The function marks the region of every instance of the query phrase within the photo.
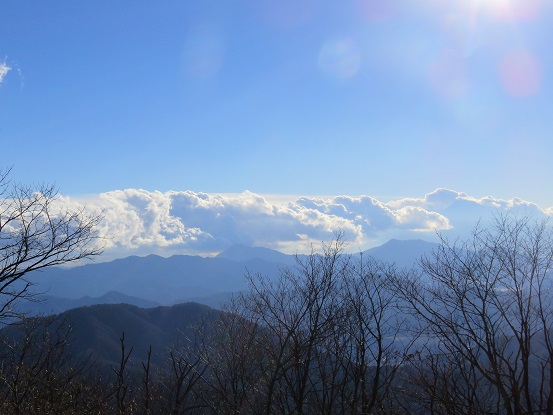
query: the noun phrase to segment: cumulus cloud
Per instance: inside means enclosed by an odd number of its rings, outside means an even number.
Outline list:
[[[288,248],[301,251],[312,242],[331,239],[336,231],[342,228],[353,242],[361,240],[363,232],[360,226],[341,216],[325,214],[317,210],[297,205],[284,205],[268,202],[264,197],[247,191],[237,195],[206,194],[187,191],[153,192],[136,189],[128,189],[104,193],[95,198],[86,201],[87,209],[103,212],[104,219],[99,230],[106,237],[106,250],[138,254],[153,253],[167,254],[182,253],[214,253],[236,244],[273,247],[279,249]],[[84,203],[64,197],[62,202],[66,205]]]
[[[341,196],[326,200],[308,200],[305,198],[300,198],[297,203],[306,204],[325,213],[344,217],[362,226],[365,235],[371,235],[393,228],[401,228],[414,231],[432,231],[448,229],[450,228],[447,218],[435,212],[429,211],[421,207],[413,206],[401,206],[397,208],[368,196],[355,197]]]
[[[8,66],[5,62],[0,62],[0,82],[1,84],[4,80],[4,79],[8,73],[12,68]]]
[[[449,189],[440,188],[420,198],[407,198],[395,200],[388,203],[391,208],[399,210],[404,208],[415,207],[441,215],[447,218],[452,228],[462,233],[472,229],[477,222],[491,218],[494,214],[499,212],[504,213],[512,212],[512,214],[530,216],[539,219],[543,219],[549,216],[553,213],[553,209],[545,210],[540,208],[537,204],[519,199],[520,198],[504,199],[496,198],[492,196],[487,196],[480,198],[476,198],[461,192],[454,191]]]
[[[331,237],[333,231],[341,227],[355,237],[361,232],[348,221],[340,217],[331,217],[309,209],[294,208],[269,203],[264,197],[248,192],[233,196],[217,195],[209,195],[204,193],[182,192],[170,192],[166,195],[171,199],[171,215],[178,218],[187,227],[192,227],[200,229],[208,234],[214,247],[225,247],[233,244],[258,245],[277,247],[281,242],[300,241],[307,235],[311,238],[322,239]]]
[[[313,243],[332,239],[336,231],[343,230],[353,249],[362,249],[374,244],[386,242],[390,238],[411,239],[415,238],[434,239],[437,232],[456,232],[461,234],[472,229],[478,220],[491,217],[494,212],[522,211],[526,215],[545,217],[552,214],[552,210],[545,211],[532,203],[515,198],[508,200],[498,199],[490,196],[478,199],[461,192],[445,189],[438,189],[419,198],[405,198],[384,202],[369,196],[340,196],[328,198],[302,197],[286,201],[270,201],[261,195],[246,191],[240,194],[211,194],[188,191],[153,192],[137,189],[128,189],[103,193],[86,201],[86,208],[103,212],[104,218],[100,230],[107,239],[107,251],[109,256],[140,255],[154,253],[165,255],[178,254],[206,254],[215,253],[235,244],[270,247],[290,252],[308,251]],[[82,201],[64,197],[59,201],[66,206],[83,205]]]

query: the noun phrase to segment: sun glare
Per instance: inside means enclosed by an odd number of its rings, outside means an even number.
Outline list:
[[[533,20],[538,14],[542,4],[542,0],[473,0],[477,7],[492,17],[504,20]]]

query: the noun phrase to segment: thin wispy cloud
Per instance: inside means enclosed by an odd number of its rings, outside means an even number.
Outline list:
[[[419,198],[402,198],[385,202],[369,196],[343,196],[326,198],[299,197],[291,201],[271,201],[261,195],[247,191],[239,194],[211,194],[188,191],[153,192],[137,189],[128,189],[104,193],[86,201],[87,208],[101,210],[105,217],[100,230],[107,239],[107,254],[112,257],[155,253],[166,256],[177,254],[213,254],[236,244],[270,247],[292,253],[309,251],[312,245],[332,239],[336,231],[343,230],[353,251],[383,243],[392,238],[436,240],[438,232],[464,236],[470,232],[477,222],[491,217],[496,212],[512,212],[542,218],[552,215],[551,209],[545,210],[533,203],[516,198],[507,200],[491,197],[478,198],[448,189],[438,189]],[[76,206],[81,202],[64,196],[59,203]]]
[[[12,68],[7,65],[5,61],[4,62],[0,62],[0,83],[4,83],[3,82],[5,78],[8,73]]]

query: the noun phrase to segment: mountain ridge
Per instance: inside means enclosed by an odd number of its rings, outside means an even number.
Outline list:
[[[29,274],[29,278],[39,293],[45,293],[60,303],[101,297],[112,291],[134,298],[134,303],[140,300],[167,305],[193,298],[212,298],[224,293],[231,293],[247,289],[246,273],[261,274],[269,277],[279,275],[283,268],[293,268],[297,257],[267,248],[236,246],[222,252],[216,257],[205,257],[185,255],[176,255],[166,258],[154,254],[143,257],[135,256],[94,264],[88,264],[72,268],[50,268]],[[411,267],[421,255],[428,253],[439,245],[421,240],[392,240],[383,245],[364,251],[363,254],[385,262],[392,262],[401,267]],[[53,306],[59,311],[63,311],[63,307]],[[298,255],[300,260],[306,256]]]
[[[86,296],[76,299],[67,298],[45,295],[38,296],[35,301],[29,301],[18,304],[18,312],[30,315],[49,315],[62,313],[69,310],[85,306],[104,304],[128,304],[143,308],[154,308],[162,304],[141,298],[127,295],[117,291],[112,290],[107,292],[103,295],[98,297]]]

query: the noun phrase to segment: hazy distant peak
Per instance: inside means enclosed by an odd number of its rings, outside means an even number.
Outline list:
[[[390,239],[389,241],[373,249],[376,249],[386,247],[396,247],[400,248],[413,247],[423,247],[425,246],[429,248],[433,248],[438,244],[420,239],[412,239],[406,240],[394,239]]]
[[[218,254],[216,258],[221,258],[241,262],[257,259],[273,262],[289,262],[289,257],[285,254],[275,250],[263,247],[250,247],[243,245],[235,245]]]
[[[438,244],[418,239],[410,240],[405,240],[391,239],[391,240],[380,246],[366,250],[363,254],[385,262],[392,262],[399,266],[411,267],[414,264],[424,255],[426,255],[438,247]]]

